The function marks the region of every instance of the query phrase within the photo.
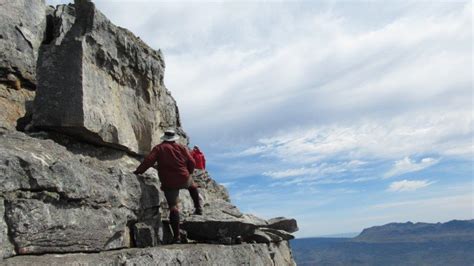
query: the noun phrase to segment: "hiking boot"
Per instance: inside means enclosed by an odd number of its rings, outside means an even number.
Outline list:
[[[203,213],[203,212],[202,208],[196,208],[194,212],[194,215],[202,215]]]

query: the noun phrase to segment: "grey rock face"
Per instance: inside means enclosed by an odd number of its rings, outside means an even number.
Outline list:
[[[38,87],[34,105],[33,123],[36,127],[55,130],[79,137],[90,142],[106,145],[141,154],[148,152],[155,144],[159,143],[163,130],[170,127],[176,128],[181,136],[186,136],[181,128],[178,110],[175,101],[165,86],[163,80],[165,64],[161,52],[152,49],[130,32],[114,25],[87,0],[76,0],[74,6],[61,6],[53,13],[54,37],[49,43],[41,46],[38,64]],[[183,137],[182,142],[186,143],[187,139]]]
[[[12,256],[16,254],[14,248],[13,244],[10,242],[8,234],[8,227],[4,219],[0,218],[0,259],[8,257]],[[0,198],[0,217],[5,217],[5,213],[4,202],[3,198]]]
[[[24,199],[7,200],[6,209],[6,218],[10,226],[15,244],[18,245],[18,254],[25,254],[84,251],[100,251],[126,247],[130,247],[130,234],[126,221],[134,216],[133,212],[125,208],[87,208],[79,205],[75,207],[60,201],[47,202],[28,198]],[[54,195],[45,195],[49,196],[54,197]]]
[[[114,251],[110,251],[94,254],[77,254],[55,255],[31,256],[18,256],[5,260],[5,265],[252,265],[259,266],[276,265],[280,266],[287,265],[296,265],[293,260],[290,249],[287,242],[279,242],[281,243],[258,244],[246,244],[230,246],[219,245],[199,244],[168,245],[160,247],[140,249],[133,249]]]
[[[27,87],[34,88],[36,83],[36,63],[38,55],[38,50],[43,40],[46,33],[47,23],[46,14],[48,10],[44,0],[17,0],[13,1],[7,0],[0,0],[0,81],[6,81],[8,73],[14,73],[17,78]]]
[[[160,224],[158,183],[153,178],[139,177],[131,173],[138,162],[124,153],[105,148],[96,148],[89,145],[69,143],[68,149],[49,139],[32,138],[22,133],[9,131],[0,131],[0,199],[4,206],[4,216],[0,216],[0,239],[7,244],[2,250],[4,258],[13,254],[7,242],[12,241],[18,254],[28,254],[58,252],[99,251],[133,246],[130,228],[135,222],[143,222],[151,225],[155,232],[159,231]],[[10,233],[10,237],[5,237],[5,224]],[[82,150],[83,154],[75,154]]]

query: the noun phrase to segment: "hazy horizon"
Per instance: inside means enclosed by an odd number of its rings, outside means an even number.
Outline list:
[[[208,170],[214,179],[228,188],[232,202],[245,212],[268,218],[279,216],[296,218],[300,229],[295,236],[302,238],[361,231],[365,228],[392,222],[445,222],[455,219],[465,220],[474,218],[473,148],[472,37],[472,1],[435,2],[407,1],[374,2],[370,1],[326,1],[314,3],[307,1],[219,1],[215,2],[181,1],[176,2],[95,0],[96,6],[116,25],[127,28],[153,48],[162,50],[166,64],[164,83],[177,101],[184,129],[190,137],[191,145],[198,144],[207,156]],[[66,0],[46,0],[50,4],[74,2]]]

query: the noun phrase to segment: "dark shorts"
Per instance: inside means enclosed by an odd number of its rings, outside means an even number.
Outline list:
[[[169,189],[167,188],[163,189],[168,205],[170,208],[177,205],[178,202],[179,192],[180,189],[188,189],[193,183],[193,179],[191,178],[189,178],[189,180],[187,184],[186,184],[181,188],[173,189]]]

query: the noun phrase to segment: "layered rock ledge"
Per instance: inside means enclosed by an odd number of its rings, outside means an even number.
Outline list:
[[[5,265],[99,265],[253,265],[257,266],[280,265],[295,265],[290,252],[288,244],[283,242],[275,244],[246,244],[230,246],[203,244],[169,245],[155,248],[133,249],[87,254],[82,253],[78,254],[31,256],[26,256],[16,257],[5,260]]]

